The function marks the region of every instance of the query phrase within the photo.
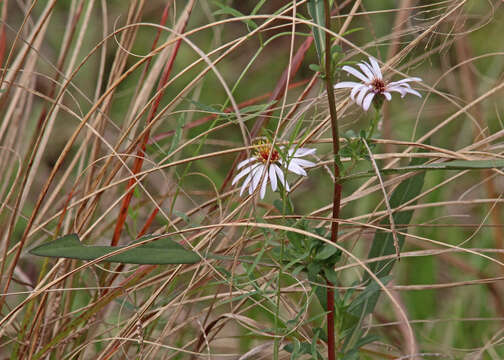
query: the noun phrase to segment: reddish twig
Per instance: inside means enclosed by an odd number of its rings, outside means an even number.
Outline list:
[[[205,117],[196,120],[182,127],[183,130],[188,130],[204,124],[216,118],[222,114],[212,114]],[[268,92],[268,93],[261,95],[245,101],[238,104],[238,108],[243,108],[252,105],[256,104],[261,101],[265,99],[271,98],[273,92]],[[173,135],[175,132],[175,130],[171,130],[164,132],[160,133],[157,135],[150,138],[148,143],[149,145],[162,140]],[[310,81],[307,79],[290,84],[288,88],[291,89],[296,88],[305,84]],[[223,113],[229,113],[234,111],[234,107],[230,106],[223,111]]]
[[[329,33],[326,33],[325,40],[325,79],[331,122],[334,162],[334,184],[333,207],[331,229],[331,241],[336,244],[338,237],[339,222],[335,220],[339,218],[341,200],[341,193],[342,187],[339,181],[340,172],[339,167],[339,161],[335,161],[339,158],[339,134],[337,114],[332,81],[331,54],[331,43]],[[333,284],[327,279],[327,325],[328,347],[328,360],[335,360],[336,351],[335,340],[334,316],[335,312],[334,295],[334,291]],[[325,24],[327,29],[331,30],[330,6],[328,0],[324,0],[325,14]]]
[[[6,39],[5,24],[2,24],[0,28],[0,68],[2,67],[5,53],[6,43]]]
[[[152,121],[159,107],[160,102],[164,94],[165,89],[164,88],[169,79],[174,62],[179,50],[182,39],[179,39],[176,43],[172,54],[166,65],[160,81],[158,85],[158,94],[154,102],[146,122],[147,126]],[[136,178],[132,178],[128,183],[127,189],[128,193],[124,198],[122,204],[114,231],[113,237],[111,242],[111,246],[115,246],[118,244],[120,236],[126,220],[128,211],[137,181]],[[135,159],[134,165],[132,170],[133,174],[139,173],[143,164],[146,147],[150,136],[150,130],[145,132],[144,136],[137,152],[137,156]],[[166,7],[163,17],[164,21],[166,21],[167,15]]]

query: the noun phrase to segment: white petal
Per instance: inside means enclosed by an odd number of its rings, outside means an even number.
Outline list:
[[[232,181],[232,185],[236,184],[240,179],[249,173],[256,167],[260,164],[254,164],[244,169],[235,176]]]
[[[373,57],[369,57],[369,59],[373,68],[374,72],[377,77],[377,78],[382,79],[382,73],[380,69],[380,67],[377,62],[375,58]]]
[[[254,157],[249,158],[240,162],[237,167],[237,169],[239,169],[245,165],[253,161],[257,160],[257,157],[254,156]]]
[[[261,185],[260,194],[260,198],[263,199],[265,195],[266,191],[266,189],[268,181],[268,177],[266,176],[263,180]]]
[[[277,177],[275,168],[278,165],[272,164],[270,166],[269,172],[269,176],[272,190],[275,191],[277,190]]]
[[[356,99],[355,101],[355,95],[359,92],[364,89],[367,91],[368,87],[367,85],[362,85],[358,87],[356,87],[351,90],[350,97],[355,103]]]
[[[336,89],[345,88],[352,88],[356,86],[360,86],[361,84],[362,83],[352,82],[340,82],[334,85],[335,90]]]
[[[246,178],[241,187],[240,194],[241,197],[242,195],[249,184],[252,178],[252,174],[249,174]]]
[[[395,86],[389,86],[387,87],[387,91],[392,91],[399,92],[401,95],[401,97],[404,97],[406,93],[405,89],[399,85]]]
[[[397,82],[391,82],[393,83],[389,83],[388,86],[398,86],[404,88],[411,88],[411,85],[408,83],[401,83],[397,84]]]
[[[312,148],[298,148],[294,154],[294,157],[301,157],[314,154],[316,151],[316,149]]]
[[[373,99],[375,95],[373,92],[371,92],[365,97],[363,103],[363,107],[364,111],[366,111],[368,110]]]
[[[394,85],[406,83],[411,82],[418,82],[422,81],[422,79],[418,77],[410,77],[412,78],[407,78],[397,81],[389,83],[390,85]]]
[[[283,172],[279,167],[275,167],[275,170],[278,177],[278,179],[283,186],[285,187],[286,191],[290,191],[288,183],[285,180]]]
[[[364,97],[368,92],[368,88],[361,90],[358,95],[355,101],[358,105],[362,106],[362,102],[364,98]]]
[[[307,176],[307,175],[306,171],[295,162],[293,161],[292,161],[289,163],[288,170],[298,175]]]
[[[353,75],[358,78],[364,82],[368,82],[369,80],[361,73],[357,70],[349,66],[345,65],[342,69],[347,72]]]
[[[421,94],[417,91],[413,89],[405,89],[405,92],[413,94],[421,98],[422,97]]]
[[[249,187],[249,194],[252,194],[255,190],[259,184],[259,182],[261,178],[265,168],[265,166],[261,164],[254,172],[252,176],[253,176],[252,181]]]
[[[292,159],[291,162],[294,161],[295,161],[298,166],[305,168],[312,167],[316,165],[316,164],[310,161],[302,159],[296,158],[294,159]]]
[[[385,96],[388,101],[390,101],[392,97],[390,93],[391,92],[385,91],[381,94],[383,94]]]
[[[367,81],[372,81],[375,77],[375,76],[371,70],[367,63],[363,62],[357,64],[364,73],[368,78],[369,80]]]
[[[372,75],[371,78],[372,79],[381,79],[381,73],[376,73],[375,69],[369,63],[365,61],[362,61],[362,63],[366,65],[369,70],[370,70]]]

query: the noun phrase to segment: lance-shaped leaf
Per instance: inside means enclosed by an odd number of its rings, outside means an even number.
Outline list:
[[[195,253],[186,249],[176,242],[167,238],[160,238],[152,241],[124,251],[124,252],[106,258],[103,262],[113,262],[133,264],[148,264],[152,265],[175,264],[192,264],[200,261],[200,257]],[[90,246],[82,244],[77,234],[69,234],[52,241],[33,248],[29,252],[34,255],[48,257],[59,257],[83,260],[93,260],[121,249],[126,246],[117,247],[105,246]],[[155,238],[159,236],[148,235],[143,237],[129,245]]]

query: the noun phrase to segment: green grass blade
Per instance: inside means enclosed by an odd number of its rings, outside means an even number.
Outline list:
[[[313,20],[314,23],[322,27],[325,27],[325,23],[324,0],[309,0],[307,5],[308,7],[308,11]],[[325,43],[325,32],[317,27],[312,27],[313,35],[316,49],[319,60],[322,65],[324,63]]]

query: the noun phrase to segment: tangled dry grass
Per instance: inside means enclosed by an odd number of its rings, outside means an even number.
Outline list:
[[[374,311],[359,321],[359,336],[378,335],[350,355],[365,359],[500,359],[504,357],[504,298],[503,166],[470,167],[481,160],[502,161],[504,129],[502,120],[504,88],[502,39],[504,20],[501,0],[400,1],[342,0],[332,2],[332,29],[319,26],[307,12],[307,1],[83,1],[2,1],[1,5],[0,50],[1,77],[0,126],[1,342],[1,358],[24,359],[294,359],[292,347],[305,343],[309,350],[299,358],[327,357],[325,311],[315,292],[326,285],[314,282],[287,252],[295,234],[306,241],[325,241],[332,222],[333,163],[330,115],[324,78],[320,73],[312,32],[318,25],[338,48],[337,80],[348,79],[340,66],[373,56],[380,60],[386,79],[419,76],[424,81],[415,88],[424,96],[385,103],[379,136],[373,138],[359,162],[350,153],[342,154],[341,165],[349,179],[343,183],[337,244],[341,256],[334,268],[335,291],[350,304],[366,289],[366,275],[378,263],[394,264],[396,252],[368,257],[375,233],[404,236],[405,242],[389,280],[379,279],[382,294]],[[139,265],[32,256],[27,250],[73,232],[87,245],[126,245],[148,233],[173,239],[202,258],[197,264]],[[238,162],[257,149],[257,141],[268,139],[280,146],[309,146],[317,149],[316,164],[306,177],[289,175],[290,194],[268,191],[265,197],[239,195],[240,189],[230,184]],[[352,142],[371,117],[350,100],[346,91],[339,89],[335,95],[342,147]],[[394,190],[419,172],[403,170],[415,158],[429,165],[461,160],[470,166],[426,171],[421,192],[394,206],[389,200]],[[394,223],[392,215],[414,211],[409,223]],[[344,348],[344,333],[337,333],[337,348]],[[340,330],[347,320],[336,318]]]

